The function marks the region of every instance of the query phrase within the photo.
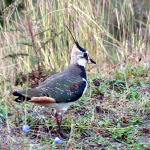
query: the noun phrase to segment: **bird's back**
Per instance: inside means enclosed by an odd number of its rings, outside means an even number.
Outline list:
[[[30,100],[34,97],[48,97],[54,99],[55,102],[58,103],[66,103],[73,102],[79,99],[83,94],[87,86],[85,68],[81,66],[75,65],[70,65],[67,69],[61,72],[54,75],[53,75],[47,79],[40,85],[34,89],[22,90],[14,92],[13,95],[18,96],[20,96],[14,100],[20,102],[24,101],[26,98],[26,100]]]
[[[50,97],[56,100],[57,103],[66,102],[72,102],[78,100],[82,95],[86,86],[87,86],[85,69],[82,67],[75,65],[70,65],[67,69],[60,73],[58,73],[52,76],[46,80],[40,85],[36,88],[41,91],[41,96],[45,96]]]

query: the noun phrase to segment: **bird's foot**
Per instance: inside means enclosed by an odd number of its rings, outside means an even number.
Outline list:
[[[58,129],[58,131],[59,135],[63,138],[68,138],[69,136],[69,135],[65,133],[61,130]]]

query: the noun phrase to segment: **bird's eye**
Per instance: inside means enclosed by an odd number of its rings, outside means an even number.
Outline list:
[[[87,57],[87,53],[83,53],[85,54],[82,56]]]

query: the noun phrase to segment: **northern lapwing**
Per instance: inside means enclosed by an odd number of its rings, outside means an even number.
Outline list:
[[[26,101],[30,102],[43,106],[51,108],[54,108],[56,111],[55,117],[59,128],[59,134],[62,135],[61,126],[62,114],[72,105],[83,96],[87,88],[87,79],[86,74],[85,67],[87,63],[92,63],[96,64],[96,62],[90,58],[89,53],[87,50],[79,46],[78,42],[76,41],[70,31],[67,27],[75,43],[75,44],[72,50],[71,57],[71,61],[69,67],[65,70],[50,77],[37,87],[33,89],[23,90],[16,91],[12,93],[15,96],[19,96],[13,101],[20,102]],[[57,112],[57,111],[58,111],[62,112],[61,113],[60,117]]]

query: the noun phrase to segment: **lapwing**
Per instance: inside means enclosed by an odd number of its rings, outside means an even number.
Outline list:
[[[37,87],[33,89],[22,90],[16,91],[12,93],[14,96],[18,96],[14,101],[18,102],[22,102],[26,101],[34,103],[43,106],[51,108],[54,108],[56,111],[55,115],[58,127],[59,127],[58,131],[60,135],[64,135],[63,134],[61,130],[61,122],[63,113],[72,105],[81,98],[87,89],[87,80],[85,68],[86,64],[91,63],[97,64],[94,60],[90,58],[89,53],[88,51],[80,46],[71,33],[71,32],[67,27],[75,43],[73,47],[71,55],[71,59],[69,67],[67,69],[48,78],[41,84]],[[59,117],[58,112],[58,111],[62,113]]]

